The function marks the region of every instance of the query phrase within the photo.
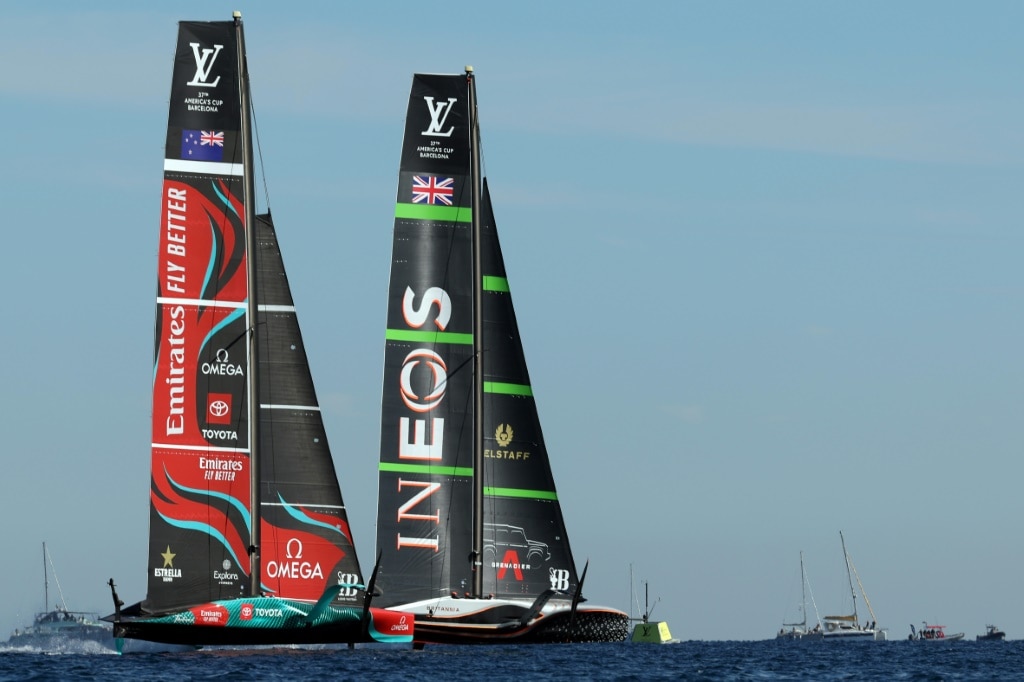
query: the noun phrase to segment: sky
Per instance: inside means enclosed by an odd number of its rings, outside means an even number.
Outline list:
[[[801,551],[819,615],[846,613],[850,600],[840,530],[879,625],[900,640],[924,620],[973,637],[994,622],[1012,639],[1024,638],[1024,593],[1020,587],[1024,406],[1024,89],[1022,85],[1024,4],[1016,2],[636,2],[534,1],[425,8],[420,2],[174,2],[0,2],[0,122],[5,130],[0,179],[4,223],[0,341],[0,517],[0,640],[43,608],[41,542],[47,542],[69,607],[110,613],[109,577],[129,605],[144,597],[147,552],[151,378],[163,149],[177,21],[243,18],[264,179],[272,209],[358,552],[366,569],[374,550],[383,341],[398,166],[412,73],[459,73],[475,66],[486,171],[537,404],[578,568],[589,559],[585,597],[638,615],[647,582],[654,617],[684,641],[769,639],[799,608]]]

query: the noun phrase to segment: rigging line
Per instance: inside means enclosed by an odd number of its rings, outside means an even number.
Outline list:
[[[50,566],[50,571],[53,575],[55,584],[57,588],[61,604],[64,610],[68,610],[67,604],[56,571],[52,558],[47,549],[46,556]]]
[[[479,163],[480,179],[482,180],[488,177],[486,166],[486,162],[484,150],[483,136],[478,133],[476,137],[476,144],[478,152]],[[474,111],[475,117],[474,126],[478,131],[482,129],[481,121],[481,117],[479,113],[479,108],[476,106]]]
[[[249,105],[251,116],[253,140],[255,144],[256,151],[259,162],[260,177],[262,178],[267,213],[271,214],[270,204],[269,191],[259,134],[255,111],[254,100],[250,82],[249,95]],[[250,78],[247,73],[245,78]]]
[[[440,569],[437,577],[440,581],[447,571],[449,575],[449,581],[447,587],[448,591],[455,591],[455,576],[450,573],[455,564],[455,558],[450,550],[444,552]],[[454,495],[449,495],[447,501],[447,508],[445,512],[446,544],[450,547],[452,543],[452,520],[454,512]],[[462,459],[465,450],[463,443],[466,436],[465,429],[459,429],[458,443],[455,449],[456,456],[455,466],[465,465]],[[472,399],[472,391],[465,393],[462,414],[467,415],[472,413],[471,403]],[[464,577],[462,584],[458,585],[460,598],[473,590],[467,590],[467,585]],[[470,464],[472,468],[472,447],[469,447]],[[472,358],[471,357],[459,365],[459,367],[465,366]],[[472,580],[472,563],[469,576]],[[444,568],[447,563],[449,568]]]

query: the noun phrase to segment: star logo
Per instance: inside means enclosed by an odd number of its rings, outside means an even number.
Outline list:
[[[168,544],[166,552],[161,554],[164,560],[164,564],[163,567],[166,568],[170,567],[173,568],[173,560],[176,554],[171,552]]]

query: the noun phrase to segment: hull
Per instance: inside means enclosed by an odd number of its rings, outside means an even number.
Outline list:
[[[830,629],[831,624],[826,621],[826,627],[822,634],[823,639],[829,641],[885,641],[887,637],[886,631],[881,629],[869,628],[839,627]]]
[[[976,636],[976,641],[1005,641],[1005,632],[1001,631],[995,626],[990,625],[986,627],[986,634]]]
[[[948,635],[941,637],[933,638],[914,636],[908,637],[912,641],[918,641],[928,643],[938,643],[964,640],[964,633],[956,633],[954,634]]]
[[[531,613],[534,604],[527,600],[495,599],[465,599],[443,598],[401,606],[402,611],[415,613],[415,630],[414,639],[417,644],[491,644],[624,642],[629,634],[629,620],[626,614],[616,609],[598,606],[579,605],[573,615],[571,602],[566,600],[550,601],[534,616],[524,620],[524,615]]]
[[[833,633],[823,635],[821,638],[827,641],[875,641],[876,637],[874,632],[866,631],[861,632],[855,632]]]
[[[920,630],[916,630],[912,627],[912,631],[908,638],[910,641],[931,642],[944,642],[959,641],[964,639],[964,633],[957,633],[947,634],[942,626],[928,625],[926,622]]]
[[[808,631],[801,629],[794,628],[794,629],[780,631],[776,636],[776,640],[796,641],[797,640],[820,640],[824,638],[823,634],[820,630],[816,631]]]
[[[361,609],[331,607],[310,617],[313,604],[274,598],[257,598],[220,601],[162,615],[143,615],[138,604],[122,612],[119,619],[113,620],[114,637],[191,646],[283,645],[296,644],[351,644],[363,642],[408,643],[411,639],[412,626],[407,613],[371,608],[368,623],[364,631]]]
[[[115,646],[111,628],[98,624],[89,623],[70,625],[65,627],[53,628],[35,626],[15,631],[8,640],[7,645],[11,647],[21,647],[52,651],[64,650],[85,643],[96,643],[106,648],[114,650]]]

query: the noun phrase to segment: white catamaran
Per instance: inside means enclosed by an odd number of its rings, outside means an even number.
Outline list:
[[[878,628],[876,618],[865,591],[851,559],[846,549],[842,532],[840,531],[841,542],[846,565],[851,596],[853,601],[852,615],[825,616],[823,638],[828,641],[884,641],[887,637],[886,630]],[[853,586],[853,580],[855,576],[866,606],[872,619],[863,625],[859,621],[856,602],[857,596]]]

